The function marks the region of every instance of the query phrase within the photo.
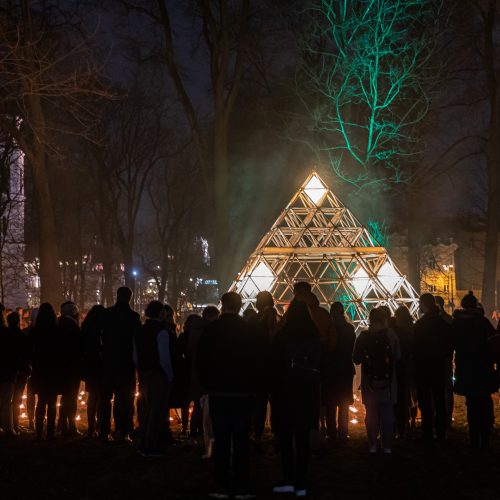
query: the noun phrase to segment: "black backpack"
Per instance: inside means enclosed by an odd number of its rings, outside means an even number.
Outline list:
[[[364,372],[372,386],[384,387],[391,382],[393,374],[394,360],[392,349],[386,329],[379,332],[369,332],[366,334],[363,358],[362,366]]]

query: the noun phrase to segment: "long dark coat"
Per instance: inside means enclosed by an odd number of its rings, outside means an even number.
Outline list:
[[[305,334],[300,336],[290,334],[285,327],[277,333],[272,342],[271,355],[272,385],[272,396],[273,410],[278,430],[283,426],[301,429],[312,429],[317,428],[319,420],[320,398],[320,374],[321,342],[319,336]],[[291,368],[290,352],[311,352],[313,357],[318,359],[316,371]]]
[[[31,341],[33,348],[31,384],[34,394],[48,393],[62,394],[62,379],[63,375],[62,358],[63,354],[59,329],[55,326],[49,329],[41,328],[36,326],[31,329],[30,333]]]
[[[454,312],[453,329],[453,342],[455,350],[455,376],[454,391],[458,394],[468,396],[482,394],[490,394],[498,391],[498,380],[495,372],[493,358],[490,351],[489,341],[495,334],[494,328],[479,308],[472,310],[458,310]]]

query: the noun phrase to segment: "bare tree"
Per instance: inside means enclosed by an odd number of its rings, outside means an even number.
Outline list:
[[[98,197],[100,217],[110,217],[112,222],[112,231],[116,238],[124,267],[124,280],[126,285],[133,288],[135,283],[133,273],[135,245],[139,212],[143,202],[143,197],[153,170],[166,155],[168,137],[166,126],[166,106],[158,101],[158,95],[150,94],[136,85],[126,98],[111,105],[108,111],[102,118],[102,135],[100,144],[92,145],[93,181]],[[103,221],[100,233],[103,239],[103,244],[111,238],[109,226]],[[111,265],[111,260],[106,266]]]
[[[410,179],[411,174],[403,168],[411,162],[409,158],[418,154],[420,150],[417,144],[418,128],[430,107],[426,81],[429,75],[429,61],[435,42],[435,3],[427,0],[389,0],[341,2],[330,0],[319,0],[309,9],[312,32],[306,39],[304,49],[306,55],[305,84],[299,93],[312,118],[321,155],[326,156],[332,169],[339,179],[359,189],[377,183],[401,183]]]
[[[31,168],[38,216],[38,238],[41,286],[41,300],[57,303],[62,299],[56,224],[53,207],[53,197],[48,173],[47,158],[58,153],[58,145],[55,138],[58,133],[86,133],[94,122],[85,103],[90,95],[94,98],[108,95],[97,82],[98,71],[90,58],[86,41],[69,35],[81,34],[77,21],[72,16],[76,11],[75,6],[56,1],[7,0],[0,9],[0,109],[0,128],[13,137],[24,153]],[[21,127],[17,126],[21,118]]]
[[[206,0],[185,1],[183,6],[192,18],[192,24],[199,29],[200,40],[203,44],[202,50],[208,53],[208,74],[203,77],[209,83],[211,104],[210,116],[207,120],[204,112],[197,106],[187,74],[189,70],[179,50],[180,44],[172,24],[172,7],[164,0],[151,0],[145,1],[121,0],[121,4],[131,12],[142,14],[155,23],[163,35],[160,59],[164,64],[191,134],[206,191],[214,210],[213,225],[218,281],[228,281],[227,258],[230,238],[229,229],[229,142],[230,124],[236,101],[240,93],[245,72],[249,65],[249,55],[258,42],[259,23],[256,14],[262,6],[247,0],[230,1],[224,0],[213,2]],[[192,71],[199,71],[199,67],[190,67]],[[210,125],[207,131],[207,121]]]
[[[203,258],[198,239],[202,234],[202,224],[203,190],[198,180],[196,167],[189,148],[163,162],[151,177],[148,188],[149,199],[152,207],[154,224],[150,225],[149,233],[150,237],[145,239],[140,252],[143,269],[155,279],[158,292],[158,300],[162,301],[167,297],[170,304],[177,309],[180,304],[180,294],[189,285],[189,278],[195,274],[196,267]]]

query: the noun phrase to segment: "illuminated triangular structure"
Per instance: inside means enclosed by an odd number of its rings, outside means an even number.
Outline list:
[[[308,281],[323,306],[327,307],[334,301],[342,301],[349,316],[358,330],[367,326],[369,309],[381,305],[387,305],[393,312],[404,303],[414,317],[418,312],[418,298],[412,286],[396,267],[386,251],[329,189],[316,172],[312,172],[252,254],[230,289],[241,294],[245,308],[251,305],[259,291],[267,290],[271,292],[279,309],[283,310],[293,297],[293,284],[298,281]]]

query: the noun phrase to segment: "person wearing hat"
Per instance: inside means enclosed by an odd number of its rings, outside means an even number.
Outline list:
[[[495,334],[495,330],[490,322],[484,315],[483,309],[478,306],[478,300],[470,291],[461,301],[462,309],[456,310],[453,315],[453,340],[455,352],[455,378],[454,389],[456,394],[463,395],[466,399],[469,434],[471,446],[475,447],[480,446],[485,447],[489,446],[490,437],[494,421],[493,403],[491,394],[498,391],[499,385],[495,370],[493,357],[490,352],[490,341]]]

